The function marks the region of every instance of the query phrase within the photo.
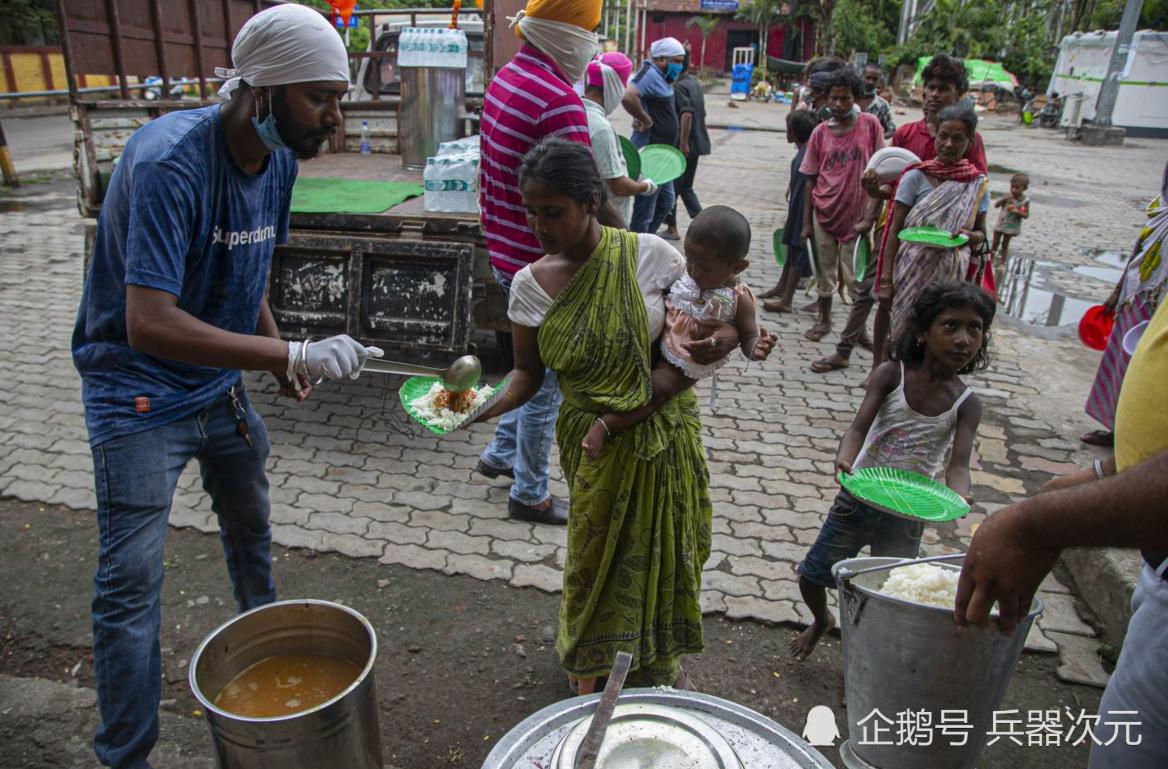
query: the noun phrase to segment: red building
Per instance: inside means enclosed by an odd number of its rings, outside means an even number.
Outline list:
[[[691,45],[692,66],[717,72],[730,72],[733,48],[759,45],[759,29],[747,20],[736,18],[737,12],[726,7],[735,5],[732,0],[707,0],[704,10],[702,0],[647,0],[644,17],[644,35],[639,29],[636,46],[639,58],[644,58],[647,52],[640,50],[642,39],[646,48],[653,40],[670,36]],[[814,54],[814,38],[810,21],[806,19],[791,21],[782,13],[770,28],[766,43],[766,53],[771,57],[799,61],[807,61]],[[706,40],[704,61],[700,60],[702,51],[702,34],[697,25],[689,23],[696,16],[715,16],[721,21]],[[743,7],[750,3],[739,0]]]

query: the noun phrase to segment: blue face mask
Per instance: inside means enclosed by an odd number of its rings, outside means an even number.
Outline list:
[[[252,117],[252,123],[260,139],[267,149],[274,152],[287,147],[287,145],[279,134],[273,110],[269,106],[269,114],[265,117],[263,121],[258,120],[258,104],[257,102],[257,116]]]
[[[665,74],[666,81],[672,82],[676,81],[682,72],[682,65],[676,62],[672,62],[668,64]]]

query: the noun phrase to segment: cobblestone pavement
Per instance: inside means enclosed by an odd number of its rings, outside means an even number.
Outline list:
[[[302,406],[276,399],[271,381],[248,375],[253,401],[270,428],[273,535],[277,543],[556,591],[560,586],[566,530],[507,520],[505,485],[473,474],[475,460],[492,428],[478,425],[459,438],[439,439],[403,423],[390,380],[369,375],[354,383],[326,383]],[[860,396],[858,385],[870,359],[858,351],[852,368],[826,376],[810,373],[808,363],[831,350],[835,336],[813,345],[801,337],[810,317],[767,317],[762,322],[780,333],[781,349],[764,365],[733,361],[719,378],[717,409],[710,410],[708,388],[700,385],[715,507],[713,552],[705,571],[704,607],[727,617],[805,623],[810,617],[800,603],[794,567],[812,542],[838,486],[830,474],[839,437],[853,418]],[[57,185],[0,215],[0,356],[5,361],[9,390],[0,403],[0,493],[17,498],[93,508],[92,477],[76,374],[69,358],[69,337],[81,286],[82,228],[69,187]],[[986,403],[973,465],[975,511],[960,523],[926,529],[924,553],[957,552],[986,515],[1038,488],[1049,475],[1070,471],[1088,458],[1066,427],[1075,423],[1095,363],[1064,339],[1037,340],[1002,323],[994,331],[992,368],[969,379]],[[1031,172],[1034,213],[1017,245],[1020,252],[1047,252],[1040,245],[1059,244],[1048,256],[1075,264],[1086,260],[1077,247],[1127,248],[1140,224],[1145,196],[1157,186],[1168,143],[1138,140],[1119,148],[1090,149],[1067,143],[1052,132],[1017,129],[993,117],[983,125],[991,164]],[[756,233],[746,280],[761,291],[778,279],[770,248],[770,234],[785,218],[784,194],[792,149],[781,132],[713,129],[714,154],[700,162],[697,190],[704,204],[733,204],[749,217]],[[1067,668],[1085,667],[1069,653],[1091,643],[1092,628],[1080,619],[1069,591],[1052,578],[1046,585],[1047,611],[1031,639],[1031,648],[1053,651],[1061,643]],[[215,531],[215,521],[193,465],[182,478],[171,518],[172,525]],[[710,95],[711,123],[782,123],[783,110],[764,104],[731,110]],[[1008,172],[993,174],[995,194],[1008,186]],[[1110,286],[1097,280],[1084,289],[1104,296]],[[556,469],[552,493],[567,494]],[[844,308],[836,308],[835,326],[842,329]],[[1103,671],[1088,669],[1082,677],[1099,679]]]

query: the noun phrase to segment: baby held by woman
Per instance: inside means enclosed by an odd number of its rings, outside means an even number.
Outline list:
[[[652,372],[652,397],[645,405],[633,411],[621,413],[610,412],[599,417],[582,442],[582,447],[588,459],[596,459],[607,438],[646,419],[671,398],[691,387],[700,379],[710,376],[727,362],[726,358],[704,365],[696,363],[683,344],[708,337],[713,347],[712,324],[727,323],[737,327],[742,353],[752,360],[763,360],[767,356],[757,343],[768,334],[757,325],[755,297],[738,277],[749,265],[747,258],[751,237],[750,225],[742,214],[726,206],[709,206],[692,220],[684,242],[686,273],[673,284],[666,299],[666,322],[659,342],[660,356]]]

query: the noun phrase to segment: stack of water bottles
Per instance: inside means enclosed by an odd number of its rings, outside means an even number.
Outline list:
[[[479,190],[478,184],[480,157],[478,135],[441,143],[436,156],[428,158],[423,174],[424,186],[424,207],[426,211],[437,212],[477,213]]]
[[[467,66],[468,44],[466,34],[460,29],[451,29],[405,27],[400,33],[398,43],[397,63],[399,67],[416,67],[449,68],[465,70]]]

